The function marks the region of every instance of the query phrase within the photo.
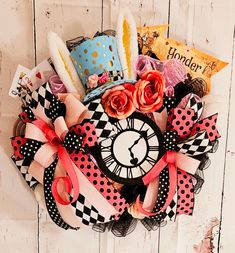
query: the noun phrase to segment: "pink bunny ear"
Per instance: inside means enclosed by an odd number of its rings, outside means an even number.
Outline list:
[[[124,73],[124,78],[127,79],[132,79],[132,80],[136,79],[136,75],[135,64],[138,56],[138,52],[137,31],[136,24],[133,16],[129,9],[125,8],[125,9],[121,10],[118,17],[117,28],[117,36],[118,48],[120,59]]]

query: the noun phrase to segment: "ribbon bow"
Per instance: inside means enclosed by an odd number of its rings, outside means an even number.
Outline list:
[[[140,212],[147,216],[153,216],[165,211],[173,199],[177,188],[177,170],[180,169],[187,173],[194,174],[199,166],[200,165],[200,161],[192,157],[194,157],[211,151],[215,142],[220,136],[216,128],[217,114],[211,116],[200,120],[204,106],[195,95],[192,94],[184,98],[177,108],[172,109],[169,114],[167,120],[167,127],[164,136],[164,146],[166,151],[162,158],[158,161],[147,175],[143,179],[144,184],[148,185],[156,179],[164,168],[168,165],[169,173],[169,192],[165,204],[159,211],[154,213],[146,210],[141,206],[139,195],[137,198],[137,206]],[[149,199],[149,196],[145,197]]]
[[[50,85],[46,83],[31,93],[25,101],[28,105],[19,116],[26,124],[26,131],[24,131],[23,136],[17,136],[12,138],[12,144],[14,151],[13,161],[14,161],[29,185],[32,187],[39,183],[43,184],[46,204],[49,214],[53,221],[61,227],[67,229],[72,227],[60,217],[60,213],[67,215],[68,208],[56,204],[55,201],[67,206],[70,202],[73,210],[73,219],[79,217],[85,225],[108,221],[114,218],[118,219],[121,214],[128,208],[128,204],[96,165],[92,159],[86,148],[94,145],[113,134],[113,128],[98,99],[91,102],[86,107],[80,101],[79,97],[75,94],[58,94],[59,100],[56,99],[51,92]],[[53,179],[58,175],[60,178]],[[92,216],[87,215],[90,211]]]
[[[88,122],[82,124],[78,124],[69,130],[65,120],[66,110],[65,104],[53,97],[46,113],[48,117],[53,121],[53,126],[40,119],[33,118],[33,121],[27,123],[26,126],[25,136],[27,140],[26,143],[22,143],[20,150],[21,155],[26,159],[35,160],[31,164],[29,170],[32,174],[36,173],[38,167],[38,163],[45,168],[46,168],[53,162],[57,155],[66,172],[67,176],[55,178],[52,185],[52,194],[57,202],[63,205],[68,205],[76,201],[79,195],[79,188],[78,179],[75,170],[75,165],[71,159],[70,156],[75,153],[82,153],[79,155],[84,156],[84,147],[92,146],[97,144],[97,138],[94,125],[92,123]],[[70,194],[73,188],[73,197],[71,201],[64,200],[57,191],[59,181],[63,181],[66,193]],[[72,95],[69,99],[71,103]],[[80,117],[80,119],[76,121],[82,120]]]

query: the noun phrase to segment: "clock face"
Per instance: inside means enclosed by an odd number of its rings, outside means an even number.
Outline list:
[[[145,115],[140,113],[134,113],[129,117],[114,123],[116,130],[114,135],[102,141],[92,154],[96,160],[100,169],[111,179],[117,182],[127,184],[133,184],[142,183],[141,179],[145,174],[149,172],[161,156],[162,154],[161,148],[162,146],[162,135],[156,124],[149,118]]]

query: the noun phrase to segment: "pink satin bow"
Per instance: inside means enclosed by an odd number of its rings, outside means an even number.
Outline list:
[[[169,181],[170,183],[168,195],[165,203],[163,207],[157,212],[150,212],[144,209],[141,205],[140,201],[140,197],[138,195],[136,202],[138,210],[143,214],[147,216],[154,216],[162,212],[168,207],[172,200],[176,191],[177,187],[177,170],[180,169],[185,171],[191,174],[194,174],[200,164],[200,161],[195,159],[191,157],[189,157],[184,154],[173,151],[167,151],[163,156],[155,165],[151,170],[143,179],[143,184],[148,185],[157,178],[165,167],[168,166],[169,172]]]
[[[44,134],[49,143],[56,149],[58,153],[58,157],[62,164],[68,176],[64,177],[58,177],[53,181],[52,186],[52,192],[53,196],[57,202],[63,205],[68,205],[76,201],[79,195],[79,188],[78,179],[76,173],[74,169],[74,165],[68,154],[66,149],[62,146],[62,141],[57,135],[53,129],[46,123],[40,119],[36,119],[38,120],[33,121],[33,124],[39,128]],[[68,201],[63,199],[58,192],[57,188],[59,181],[63,182],[65,186],[65,192],[70,195],[72,188],[73,190],[73,197],[72,201]]]
[[[169,190],[167,198],[165,203],[163,207],[156,213],[150,212],[144,209],[141,205],[140,201],[140,197],[138,195],[136,202],[138,210],[143,214],[147,216],[153,216],[158,214],[166,209],[169,205],[173,199],[177,188],[177,169],[180,169],[186,172],[194,175],[201,161],[192,158],[183,147],[184,143],[188,146],[192,145],[191,142],[195,139],[199,138],[198,140],[203,137],[204,141],[204,145],[211,147],[211,142],[215,141],[220,136],[216,128],[216,124],[217,116],[216,114],[204,119],[200,120],[202,114],[203,108],[203,104],[197,100],[194,95],[189,95],[191,96],[187,96],[187,101],[185,104],[184,108],[176,108],[169,113],[168,119],[167,130],[172,130],[177,131],[181,141],[186,138],[187,140],[177,145],[177,151],[167,151],[163,156],[155,165],[151,170],[143,179],[144,184],[148,185],[152,182],[158,178],[162,170],[167,166],[169,170]],[[202,152],[207,152],[209,149],[204,148]],[[179,152],[186,152],[184,154]]]
[[[58,153],[58,157],[62,164],[68,176],[57,178],[53,181],[52,188],[52,193],[54,197],[57,202],[63,205],[68,205],[76,201],[79,195],[79,188],[78,179],[74,169],[76,166],[72,161],[65,147],[63,147],[63,140],[68,132],[68,127],[74,126],[82,121],[88,109],[79,101],[79,99],[72,94],[64,94],[63,100],[66,106],[67,110],[65,117],[61,116],[55,119],[54,124],[54,129],[47,123],[39,117],[38,119],[26,124],[26,130],[25,137],[29,139],[35,140],[44,143],[39,149],[34,156],[34,160],[45,168],[47,168],[50,164],[56,157]],[[69,194],[73,188],[73,197],[72,201],[68,201],[63,199],[60,195],[57,190],[59,182],[62,182],[64,186],[64,192]],[[30,166],[29,171],[37,175],[37,166],[33,162]],[[86,143],[88,139],[85,139],[84,143]],[[42,116],[45,116],[44,112]]]

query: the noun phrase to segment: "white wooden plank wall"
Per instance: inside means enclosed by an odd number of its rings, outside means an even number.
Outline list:
[[[217,217],[220,221],[220,225],[215,228],[214,243],[214,252],[227,253],[235,253],[235,222],[233,217],[235,205],[234,183],[235,179],[235,137],[234,133],[235,125],[235,64],[235,0],[229,0],[111,0],[0,0],[0,144],[0,253],[16,253],[20,252],[29,253],[91,253],[95,252],[106,253],[132,252],[161,253],[194,253],[193,245],[200,243],[203,238],[206,227],[212,217]],[[176,223],[171,223],[157,231],[147,232],[141,225],[130,235],[125,238],[116,238],[110,233],[99,234],[88,229],[84,229],[77,232],[71,231],[62,231],[52,223],[45,212],[39,209],[33,195],[25,186],[13,164],[8,157],[11,153],[9,138],[12,132],[11,127],[18,112],[20,103],[7,96],[8,91],[16,66],[20,63],[30,68],[48,56],[46,33],[51,30],[55,31],[65,40],[81,35],[93,35],[97,30],[115,28],[118,9],[128,5],[133,12],[138,25],[149,25],[169,23],[170,27],[168,32],[169,36],[185,42],[226,61],[230,63],[227,68],[218,73],[212,80],[211,100],[213,104],[210,110],[219,112],[219,119],[218,124],[222,136],[217,153],[211,155],[212,164],[205,172],[205,183],[202,190],[196,199],[194,217],[180,216]]]

